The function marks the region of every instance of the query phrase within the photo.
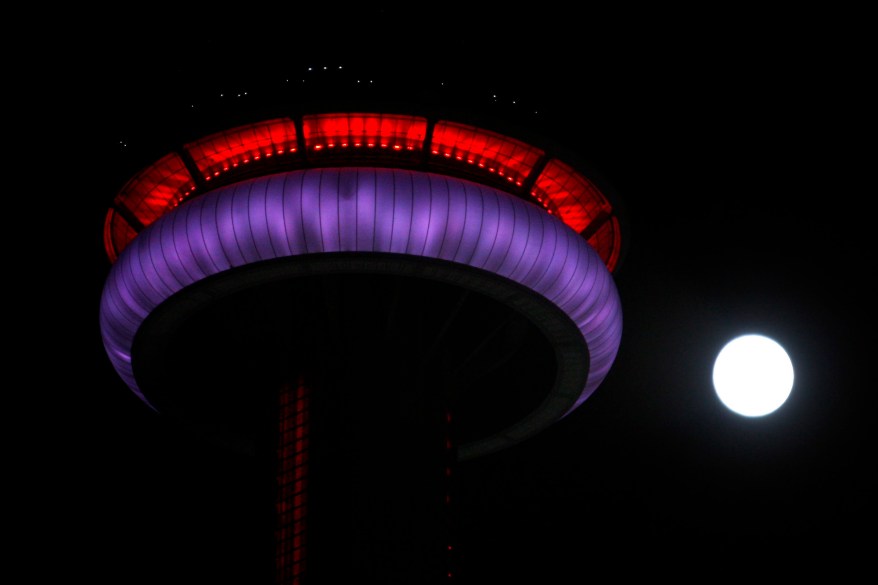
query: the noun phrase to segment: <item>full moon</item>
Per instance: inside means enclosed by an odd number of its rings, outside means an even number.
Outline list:
[[[792,362],[783,347],[775,341],[762,335],[751,334],[738,337],[728,342],[717,355],[713,370],[713,383],[717,394],[723,404],[731,410],[743,416],[756,417],[771,413],[781,406],[788,398],[792,390],[794,375]]]

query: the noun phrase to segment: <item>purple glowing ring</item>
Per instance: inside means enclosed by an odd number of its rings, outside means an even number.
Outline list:
[[[400,259],[395,271],[411,260],[431,259],[436,267],[435,278],[483,290],[494,296],[508,283],[557,308],[581,336],[577,343],[555,348],[559,367],[554,386],[539,408],[523,420],[495,435],[460,447],[460,459],[495,451],[524,439],[570,413],[591,395],[607,375],[618,351],[622,330],[621,303],[613,280],[601,258],[579,234],[545,211],[510,194],[465,180],[419,171],[357,167],[291,171],[233,184],[195,198],[150,225],[126,248],[112,268],[101,298],[100,325],[104,345],[115,369],[136,395],[149,404],[138,385],[131,354],[136,334],[151,312],[176,293],[211,276],[281,258],[302,259],[380,255]],[[500,284],[493,293],[478,284],[486,275]],[[536,323],[554,343],[552,324]],[[449,268],[460,267],[459,275]]]

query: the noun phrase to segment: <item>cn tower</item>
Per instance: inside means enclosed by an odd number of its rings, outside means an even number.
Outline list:
[[[613,365],[622,337],[622,308],[612,275],[623,255],[624,224],[610,191],[565,153],[540,138],[441,113],[399,108],[313,109],[258,119],[176,142],[108,196],[103,243],[111,265],[100,301],[100,333],[111,364],[144,406],[179,421],[220,444],[258,458],[265,480],[265,555],[254,582],[296,585],[333,582],[452,583],[465,578],[459,571],[456,473],[460,466],[527,440],[579,408],[599,387]]]

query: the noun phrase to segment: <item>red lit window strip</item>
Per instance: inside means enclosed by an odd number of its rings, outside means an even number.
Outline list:
[[[591,222],[599,216],[611,211],[611,207],[605,198],[595,186],[583,176],[567,165],[556,159],[551,159],[537,179],[531,192],[533,196],[539,199],[548,200],[557,208],[560,218],[569,226],[577,232],[581,232],[587,228]]]
[[[489,131],[462,124],[445,121],[438,121],[434,128],[429,152],[435,157],[471,166],[476,169],[505,178],[507,182],[520,186],[530,173],[537,162],[543,155],[543,151],[520,141]]]
[[[188,196],[195,188],[195,184],[181,158],[175,153],[170,153],[132,178],[120,191],[116,198],[116,203],[126,206],[145,227],[149,225]]]
[[[175,207],[195,190],[195,184],[181,158],[175,152],[165,156],[130,179],[115,197],[115,205],[126,208],[144,227],[151,224],[169,210]],[[106,218],[104,236],[108,254],[113,259],[135,238],[136,232],[119,214],[111,210]]]
[[[614,271],[619,259],[621,248],[621,236],[619,223],[616,217],[609,217],[587,241],[598,253],[610,272]]]
[[[310,154],[322,151],[356,149],[373,149],[377,151],[398,152],[422,152],[426,134],[427,120],[421,117],[390,114],[335,113],[304,116],[302,125],[306,148]]]
[[[111,263],[116,261],[120,252],[136,237],[137,233],[123,217],[112,209],[107,212],[104,227],[104,244]]]
[[[308,389],[301,382],[296,386],[284,386],[279,395],[279,433],[277,451],[277,479],[278,485],[276,507],[276,585],[300,585],[304,571],[306,535],[307,504],[308,432]]]
[[[223,173],[244,165],[278,156],[287,156],[297,151],[297,141],[295,123],[289,119],[276,119],[239,127],[209,136],[185,146],[205,180],[210,180]]]
[[[556,159],[552,159],[547,164],[534,183],[531,194],[536,200],[577,232],[588,234],[588,241],[598,253],[611,272],[618,262],[621,246],[621,240],[618,221],[612,215],[612,206],[599,189],[584,176],[566,164]]]

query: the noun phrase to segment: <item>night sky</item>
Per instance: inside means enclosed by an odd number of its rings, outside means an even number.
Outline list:
[[[604,384],[577,411],[530,441],[461,467],[465,582],[506,583],[524,577],[547,583],[578,582],[597,574],[713,577],[768,569],[790,577],[807,575],[818,566],[843,572],[866,568],[874,547],[876,475],[873,423],[874,385],[865,376],[865,355],[873,351],[871,288],[864,284],[875,263],[858,208],[867,191],[847,188],[834,133],[846,114],[814,88],[845,77],[825,57],[822,42],[768,25],[657,31],[643,40],[621,23],[601,40],[543,29],[538,38],[519,30],[509,42],[501,24],[476,37],[477,24],[439,18],[455,34],[411,31],[399,38],[351,40],[388,14],[386,10],[328,31],[298,41],[300,50],[255,46],[223,56],[221,34],[159,52],[117,52],[121,65],[99,50],[75,63],[83,91],[90,92],[73,131],[84,135],[69,226],[85,249],[73,260],[83,277],[69,284],[72,322],[62,336],[75,385],[54,382],[65,473],[56,499],[73,513],[58,529],[72,572],[92,583],[164,582],[171,571],[189,583],[242,583],[255,556],[252,461],[207,444],[147,409],[119,380],[101,348],[97,314],[101,288],[110,268],[101,244],[104,211],[125,179],[188,133],[288,104],[335,103],[431,104],[532,130],[579,154],[612,188],[627,216],[629,241],[616,281],[625,313],[620,353]],[[788,402],[774,414],[752,420],[733,414],[716,399],[711,382],[712,360],[727,339],[753,331],[783,343],[795,365],[796,381]]]

